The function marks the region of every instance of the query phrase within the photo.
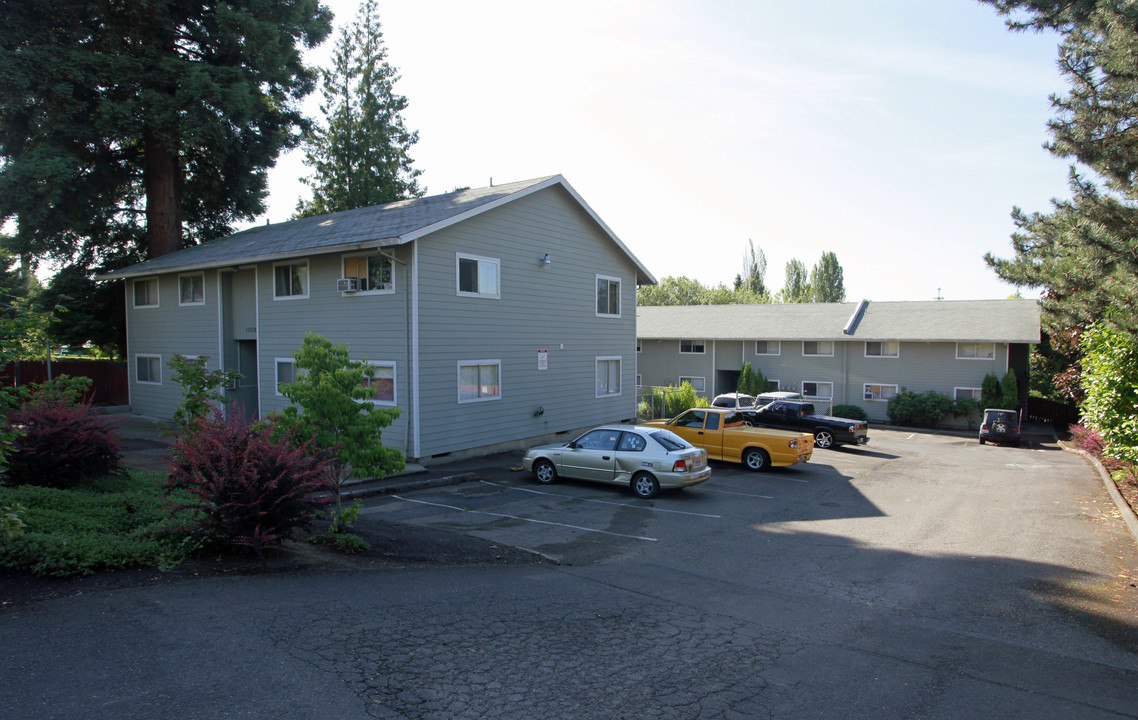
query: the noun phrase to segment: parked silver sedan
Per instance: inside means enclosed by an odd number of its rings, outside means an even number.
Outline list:
[[[560,476],[629,486],[637,496],[647,499],[655,497],[661,489],[680,488],[705,482],[711,475],[705,450],[695,447],[669,430],[644,426],[621,425],[596,427],[568,443],[541,446],[529,449],[523,459],[524,470],[532,472],[538,484],[555,483]]]

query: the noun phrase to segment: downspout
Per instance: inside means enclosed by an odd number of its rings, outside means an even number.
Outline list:
[[[709,395],[714,399],[717,383],[717,365],[716,361],[717,349],[717,340],[712,340],[712,371],[711,375],[712,383],[712,391]]]
[[[214,274],[217,292],[217,310],[218,350],[217,355],[219,370],[225,371],[227,359],[224,350],[224,316],[222,304],[223,300],[222,293],[222,275],[221,270],[215,270]],[[227,417],[229,403],[224,401],[221,410],[223,417]],[[203,271],[203,285],[205,281],[206,273]],[[221,391],[224,393],[229,390],[228,386]]]
[[[410,302],[409,306],[411,339],[411,411],[412,415],[410,423],[412,457],[417,459],[421,457],[420,448],[420,406],[419,327],[418,240],[412,242],[412,267],[409,273],[410,285]]]

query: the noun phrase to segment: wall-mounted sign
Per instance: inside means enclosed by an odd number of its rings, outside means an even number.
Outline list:
[[[538,350],[538,364],[537,369],[540,371],[544,371],[548,369],[548,350]]]

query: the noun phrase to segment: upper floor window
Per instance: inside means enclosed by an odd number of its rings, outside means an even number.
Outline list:
[[[705,354],[705,342],[702,340],[680,340],[680,353],[687,354]]]
[[[196,273],[198,274],[183,275],[179,276],[179,305],[183,306],[192,305],[200,305],[204,304],[204,273]]]
[[[621,313],[620,302],[620,290],[621,282],[619,278],[596,275],[596,282],[597,297],[596,312],[598,316],[620,317]]]
[[[278,264],[274,266],[274,299],[300,299],[309,297],[308,263],[304,261]]]
[[[358,280],[359,292],[367,292],[394,291],[393,270],[392,259],[382,255],[373,254],[369,255],[347,256],[343,258],[342,278],[354,278]]]
[[[803,341],[803,356],[821,356],[832,357],[834,354],[834,345],[832,341]]]
[[[865,353],[866,357],[899,357],[899,342],[893,341],[866,341]]]
[[[158,291],[159,287],[157,278],[151,278],[143,280],[133,280],[133,306],[137,308],[159,307],[159,298]]]
[[[780,341],[764,340],[757,340],[755,343],[755,355],[780,355]]]
[[[460,403],[501,399],[500,374],[501,360],[480,360],[478,361],[459,361],[458,366],[458,380],[459,386],[458,399]]]
[[[956,355],[957,359],[971,359],[992,360],[995,356],[995,343],[957,343],[957,351]]]
[[[500,298],[500,261],[495,258],[481,257],[456,253],[456,264],[457,294],[463,296],[495,298]]]

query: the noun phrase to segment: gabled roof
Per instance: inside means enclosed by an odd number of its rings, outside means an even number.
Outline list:
[[[1036,343],[1040,342],[1040,308],[1036,300],[1000,300],[867,302],[859,315],[859,303],[824,303],[637,307],[637,336],[642,339],[771,340],[883,340],[929,342],[991,342]]]
[[[637,284],[655,284],[656,280],[560,174],[541,178],[402,201],[251,228],[217,240],[171,253],[103,275],[100,279],[129,278],[168,272],[196,270],[291,258],[314,253],[330,253],[401,245],[546,188],[559,186],[566,190],[597,225],[637,267]]]

